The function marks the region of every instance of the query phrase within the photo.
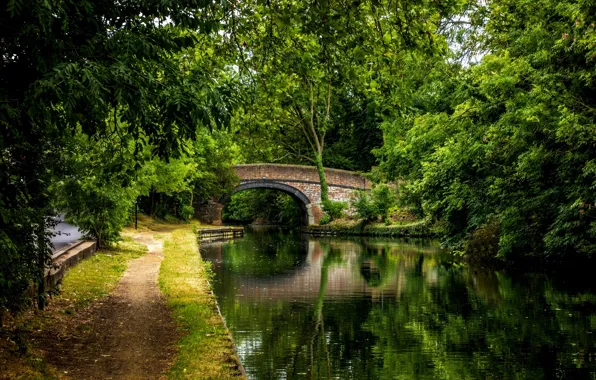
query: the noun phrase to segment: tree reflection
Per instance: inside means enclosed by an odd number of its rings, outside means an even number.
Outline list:
[[[504,273],[473,270],[461,267],[424,244],[384,241],[324,239],[303,241],[297,236],[283,235],[278,243],[264,239],[247,240],[223,247],[221,264],[214,261],[218,299],[249,375],[257,379],[284,378],[464,379],[595,378],[596,344],[593,333],[596,326],[596,295],[576,284],[573,289],[563,289],[547,276],[511,276]]]

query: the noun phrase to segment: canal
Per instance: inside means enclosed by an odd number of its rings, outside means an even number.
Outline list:
[[[470,268],[455,261],[433,241],[355,238],[313,238],[294,231],[269,230],[247,232],[243,239],[201,246],[201,255],[212,263],[215,276],[213,285],[223,315],[232,333],[241,360],[250,379],[491,379],[596,378],[596,293],[593,279],[580,276],[560,278],[538,274],[514,275]]]

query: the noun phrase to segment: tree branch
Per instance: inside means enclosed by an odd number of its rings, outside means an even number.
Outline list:
[[[303,132],[309,144],[313,150],[314,151],[316,151],[316,147],[315,145],[309,136],[308,132],[307,131],[308,126],[306,122],[300,107],[294,105],[293,108],[298,117],[301,121],[300,125]]]

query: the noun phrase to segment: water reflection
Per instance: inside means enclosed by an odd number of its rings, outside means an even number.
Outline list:
[[[441,252],[432,242],[359,239],[314,239],[294,233],[279,231],[275,233],[260,232],[248,234],[243,240],[202,247],[202,255],[213,263],[216,274],[214,286],[222,312],[231,330],[249,377],[260,379],[292,378],[419,379],[453,378],[457,379],[496,378],[594,378],[596,354],[593,332],[596,327],[596,296],[576,285],[573,292],[560,290],[546,276],[532,275],[514,278],[498,272],[481,272],[463,268]]]

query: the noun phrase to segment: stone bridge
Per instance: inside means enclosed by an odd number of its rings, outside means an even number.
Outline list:
[[[220,199],[209,203],[200,207],[197,214],[202,222],[221,226],[222,211],[225,204],[234,193],[249,189],[275,189],[291,195],[297,202],[302,212],[303,225],[317,224],[322,217],[319,176],[316,167],[295,165],[269,164],[246,164],[233,167],[239,179],[239,183],[231,192]],[[325,168],[329,199],[336,201],[349,201],[357,190],[370,190],[371,184],[369,180],[354,172],[336,169]]]

